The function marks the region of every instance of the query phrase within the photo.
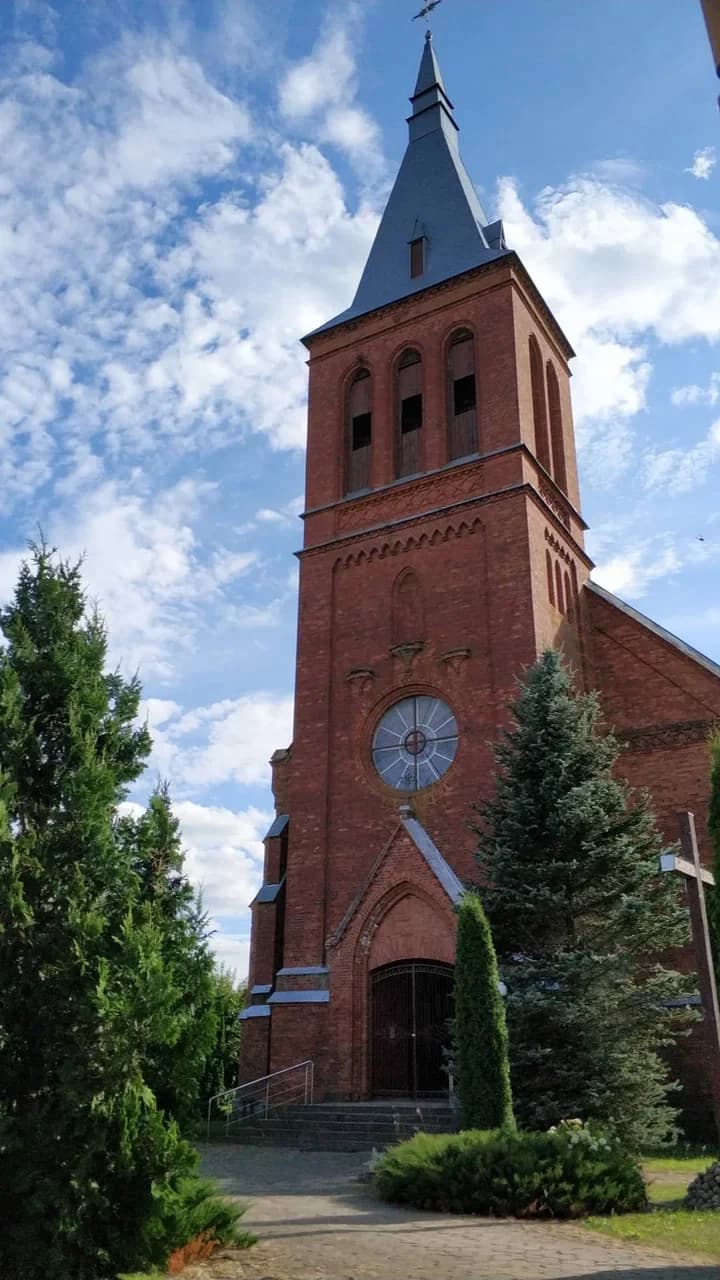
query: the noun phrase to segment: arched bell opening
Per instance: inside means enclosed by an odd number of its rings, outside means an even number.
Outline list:
[[[379,1098],[405,1097],[426,1098],[447,1096],[449,1084],[445,1050],[449,1047],[453,997],[454,969],[452,965],[432,960],[416,959],[379,966],[370,972],[370,1095]]]

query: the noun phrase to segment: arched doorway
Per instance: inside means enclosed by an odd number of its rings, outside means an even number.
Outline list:
[[[448,1090],[448,1077],[444,1067],[443,1049],[449,1042],[449,1020],[452,1016],[453,966],[435,961],[415,960],[381,966],[371,973],[371,1092],[375,1097],[444,1095]]]

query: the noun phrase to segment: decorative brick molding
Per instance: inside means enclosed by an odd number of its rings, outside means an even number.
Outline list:
[[[551,492],[547,485],[539,480],[538,489],[543,500],[564,526],[570,529],[570,512],[568,508],[558,500],[557,496]]]
[[[551,531],[546,527],[544,532],[545,540],[557,555],[569,564],[573,563],[573,557]]]
[[[407,673],[411,673],[415,660],[422,652],[425,646],[423,641],[417,641],[404,643],[394,646],[389,650],[392,657],[398,659]]]
[[[439,661],[449,670],[454,674],[458,674],[466,662],[470,657],[472,652],[469,647],[459,647],[447,650],[440,655]]]
[[[376,676],[374,669],[358,667],[360,668],[354,668],[347,672],[345,679],[354,693],[361,696],[367,693],[373,686]]]
[[[669,749],[706,741],[714,730],[720,728],[720,721],[713,719],[694,720],[644,726],[637,729],[618,731],[618,737],[625,753],[642,753]]]
[[[373,544],[370,548],[363,548],[338,558],[336,566],[346,568],[366,562],[371,562],[425,547],[474,534],[482,527],[482,522],[478,517],[470,521],[462,520],[458,523],[449,523],[442,528],[438,527],[431,533],[424,532],[419,535],[412,534],[407,537]]]

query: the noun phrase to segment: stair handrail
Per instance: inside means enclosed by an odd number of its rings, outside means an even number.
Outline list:
[[[234,1099],[236,1095],[255,1086],[264,1086],[265,1100],[265,1118],[267,1118],[270,1106],[269,1097],[270,1081],[294,1071],[304,1068],[305,1072],[304,1088],[305,1096],[304,1100],[306,1105],[313,1102],[314,1087],[314,1061],[309,1059],[260,1077],[214,1095],[208,1100],[207,1121],[207,1141],[210,1142],[210,1133],[212,1106],[230,1098]],[[226,1134],[229,1130],[229,1114],[226,1123]]]

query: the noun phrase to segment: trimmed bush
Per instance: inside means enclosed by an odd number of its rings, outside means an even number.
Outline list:
[[[475,891],[463,894],[458,910],[457,945],[455,975],[454,1047],[463,1129],[514,1128],[508,1052],[508,1038],[502,997],[500,993],[498,967],[490,928],[479,896]]]
[[[563,1125],[553,1132],[533,1133],[467,1131],[450,1135],[419,1135],[386,1151],[375,1172],[375,1183],[383,1200],[444,1212],[499,1216],[577,1218],[592,1213],[618,1213],[642,1210],[649,1204],[639,1162],[616,1143],[600,1133],[579,1126]]]

